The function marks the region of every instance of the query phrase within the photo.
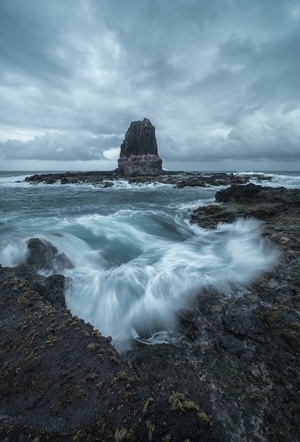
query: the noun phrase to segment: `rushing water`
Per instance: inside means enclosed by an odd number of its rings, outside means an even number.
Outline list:
[[[69,278],[65,293],[68,308],[75,314],[92,324],[106,336],[112,336],[114,343],[119,350],[126,349],[132,339],[139,339],[147,343],[171,341],[176,331],[176,321],[180,312],[189,308],[192,299],[207,287],[214,287],[229,297],[236,291],[242,292],[242,288],[257,277],[260,273],[271,268],[276,258],[276,252],[269,249],[260,235],[260,223],[252,219],[242,219],[232,224],[224,224],[212,231],[190,224],[188,219],[192,209],[204,205],[214,203],[215,188],[188,188],[178,189],[171,185],[129,185],[127,181],[117,181],[112,188],[98,185],[36,185],[23,182],[25,174],[4,172],[0,176],[0,263],[4,266],[13,266],[26,262],[28,238],[37,237],[52,244],[71,261],[73,268],[55,268],[43,270],[44,275],[59,271]],[[281,185],[300,188],[300,174],[273,174],[272,186]]]

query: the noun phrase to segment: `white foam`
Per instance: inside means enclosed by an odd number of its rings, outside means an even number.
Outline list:
[[[143,182],[145,183],[139,182],[129,182],[128,180],[124,179],[117,179],[113,181],[113,185],[112,189],[121,190],[119,189],[133,190],[137,191],[142,190],[156,190],[162,187],[168,187],[172,188],[173,186],[174,185],[160,182]]]
[[[270,249],[260,235],[259,224],[256,220],[240,220],[230,225],[222,224],[214,231],[192,228],[190,235],[182,236],[180,241],[175,241],[165,236],[150,235],[129,226],[124,227],[125,234],[119,235],[112,226],[109,234],[101,232],[101,228],[93,232],[94,236],[99,234],[113,242],[111,253],[120,254],[115,260],[115,265],[101,265],[101,260],[95,258],[101,254],[101,247],[96,255],[79,252],[81,256],[80,266],[78,265],[79,259],[69,256],[76,265],[75,270],[67,270],[73,281],[67,292],[67,303],[71,311],[91,323],[105,335],[112,336],[116,346],[138,336],[149,337],[159,330],[175,330],[178,312],[189,308],[190,302],[205,287],[213,287],[229,295],[233,284],[239,288],[239,297],[241,292],[240,287],[248,284],[273,266],[278,256],[276,250]],[[135,248],[132,259],[125,257],[123,247],[118,250],[115,240],[124,243],[129,250]],[[114,236],[110,237],[112,231]]]
[[[0,252],[0,265],[7,267],[13,267],[26,262],[28,252],[27,245],[25,240],[20,240],[18,241],[3,241],[1,245]]]

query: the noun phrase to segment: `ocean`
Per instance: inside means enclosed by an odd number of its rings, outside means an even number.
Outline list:
[[[242,296],[248,285],[261,274],[274,266],[277,258],[276,250],[270,250],[260,233],[260,223],[252,219],[241,219],[234,223],[220,225],[214,230],[204,229],[188,222],[192,210],[202,205],[215,204],[214,196],[219,187],[198,188],[194,187],[177,188],[168,184],[130,184],[125,180],[117,180],[112,187],[88,184],[33,184],[24,182],[24,178],[37,172],[0,172],[0,265],[11,267],[26,262],[28,238],[38,238],[52,244],[72,262],[72,268],[56,267],[40,270],[43,275],[60,273],[67,277],[65,291],[67,306],[74,314],[90,323],[105,336],[112,336],[114,346],[120,351],[128,350],[135,339],[149,345],[156,343],[172,342],[181,338],[177,330],[178,317],[193,306],[193,299],[204,291],[212,288],[221,291],[226,296]],[[273,180],[261,183],[277,187],[300,188],[300,173],[268,173]]]

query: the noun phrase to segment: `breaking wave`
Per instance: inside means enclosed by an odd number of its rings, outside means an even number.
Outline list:
[[[57,272],[64,274],[69,282],[65,291],[67,306],[74,314],[91,323],[106,336],[112,336],[114,345],[120,352],[129,348],[134,339],[149,345],[154,343],[175,342],[181,339],[177,331],[177,322],[181,313],[191,308],[193,301],[204,289],[211,288],[219,290],[225,297],[245,293],[248,284],[265,271],[269,270],[276,262],[277,252],[269,246],[260,233],[260,223],[252,219],[241,219],[232,224],[220,224],[216,230],[208,230],[189,223],[187,219],[194,208],[214,202],[215,188],[191,188],[177,189],[167,184],[131,184],[124,180],[115,181],[112,186],[105,187],[81,185],[49,185],[30,186],[13,180],[22,178],[21,174],[16,174],[12,177],[4,177],[1,185],[3,202],[0,223],[1,236],[0,247],[0,264],[11,267],[27,261],[27,241],[34,236],[50,243],[66,256],[65,265],[64,260],[58,259],[51,268],[42,270],[45,275]]]
[[[260,234],[260,223],[253,219],[241,219],[232,224],[220,224],[216,230],[207,230],[157,211],[142,212],[131,210],[122,210],[110,215],[87,215],[61,221],[57,232],[43,233],[39,238],[50,242],[72,262],[73,268],[61,269],[61,273],[69,277],[71,282],[66,289],[66,302],[72,313],[92,324],[106,336],[112,336],[114,344],[119,351],[127,350],[133,338],[149,344],[175,340],[178,316],[181,312],[188,309],[194,297],[200,294],[202,289],[212,287],[229,296],[249,283],[273,266],[278,256],[276,250],[270,248]],[[16,265],[17,257],[24,260],[26,256],[25,239],[2,247],[1,261],[5,265]]]

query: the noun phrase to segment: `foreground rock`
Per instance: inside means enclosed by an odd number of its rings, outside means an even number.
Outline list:
[[[29,241],[29,260],[33,265],[24,264],[15,268],[0,268],[0,344],[1,366],[0,401],[0,439],[9,441],[18,440],[26,441],[39,440],[63,441],[68,440],[84,441],[167,440],[178,441],[197,438],[202,435],[210,440],[220,440],[216,428],[212,428],[211,421],[205,412],[183,394],[179,394],[174,388],[169,394],[154,393],[142,377],[117,354],[107,338],[103,338],[100,333],[65,309],[63,293],[65,280],[62,275],[53,275],[47,278],[37,275],[40,260],[44,268],[51,255],[56,258],[57,254],[52,246],[35,239]],[[44,254],[46,259],[33,259],[32,253],[41,258]]]
[[[196,222],[204,227],[215,227],[220,222],[231,222],[240,217],[254,217],[264,221],[263,229],[269,233],[274,240],[276,237],[276,230],[286,230],[287,225],[290,228],[289,232],[293,235],[298,224],[297,219],[299,215],[300,199],[300,191],[296,189],[274,188],[252,184],[242,185],[234,185],[229,188],[220,190],[216,194],[216,202],[225,203],[224,205],[213,205],[202,207],[194,211],[192,217],[192,222]]]
[[[227,201],[196,210],[191,217],[194,222],[205,228],[215,228],[219,222],[232,222],[242,216],[254,216],[262,221],[262,235],[281,252],[277,267],[249,287],[233,287],[231,294],[206,290],[201,292],[191,309],[180,319],[179,330],[182,336],[182,343],[156,346],[137,344],[133,350],[122,356],[115,352],[108,339],[103,338],[90,326],[72,315],[64,308],[62,300],[63,287],[67,282],[59,275],[44,278],[36,274],[41,262],[45,268],[52,261],[57,262],[57,252],[35,240],[29,242],[31,264],[12,269],[0,268],[1,384],[0,437],[9,440],[31,440],[39,436],[43,440],[88,440],[243,441],[300,441],[300,321],[300,277],[299,273],[300,251],[300,236],[299,213],[300,191],[269,188],[250,184],[221,190],[216,195],[217,201]],[[69,263],[60,255],[59,264],[66,267]],[[32,255],[40,255],[37,260]]]
[[[262,277],[253,285],[229,299],[219,294],[202,294],[192,315],[182,323],[183,331],[193,342],[191,348],[186,350],[186,359],[192,361],[192,365],[198,374],[194,376],[201,391],[201,398],[206,397],[214,412],[223,420],[224,427],[235,435],[235,440],[252,440],[295,441],[300,440],[300,407],[299,403],[300,385],[300,277],[299,269],[300,257],[300,190],[275,189],[250,184],[246,186],[235,186],[217,192],[215,200],[226,203],[199,208],[192,214],[193,221],[206,228],[215,228],[219,222],[232,222],[241,217],[254,217],[262,221],[262,233],[280,252],[280,260],[275,270]]]
[[[143,121],[135,121],[130,124],[130,126],[125,135],[125,139],[121,145],[120,153],[120,157],[118,161],[118,167],[117,171],[123,175],[127,176],[138,175],[159,175],[162,171],[162,161],[158,154],[157,140],[155,134],[155,128],[148,118],[144,118]]]

